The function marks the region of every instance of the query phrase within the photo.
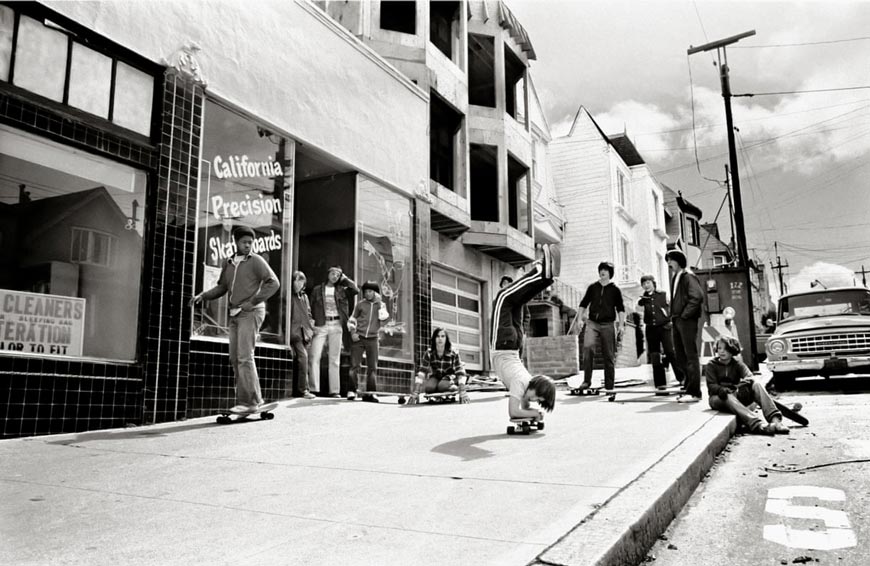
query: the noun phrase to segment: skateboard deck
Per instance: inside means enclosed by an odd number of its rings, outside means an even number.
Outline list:
[[[619,389],[603,389],[604,393],[608,396],[608,401],[615,401],[617,393],[651,395],[662,397],[669,397],[674,395],[679,396],[685,395],[685,390],[681,384],[668,386],[664,389],[658,389],[654,387],[630,387]]]
[[[274,418],[274,414],[271,412],[278,407],[278,402],[273,402],[269,403],[266,403],[260,406],[254,411],[243,413],[235,413],[228,410],[221,411],[215,422],[222,424],[227,424],[249,420],[248,417],[255,415],[259,415],[261,420],[269,420]]]
[[[809,426],[809,420],[798,412],[802,409],[802,404],[797,403],[790,407],[778,401],[774,400],[774,403],[785,418],[804,426]]]
[[[512,435],[516,434],[527,435],[534,431],[544,429],[544,422],[533,418],[513,418],[509,421],[514,424],[508,426],[506,431],[508,435]]]
[[[459,392],[457,390],[452,392],[428,393],[424,393],[423,396],[429,403],[451,403],[457,401]]]

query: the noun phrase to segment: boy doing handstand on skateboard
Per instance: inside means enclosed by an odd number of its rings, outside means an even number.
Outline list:
[[[508,413],[511,419],[543,419],[543,412],[531,408],[530,403],[536,402],[549,413],[553,410],[556,390],[553,380],[545,375],[532,376],[523,364],[520,355],[524,340],[523,319],[523,307],[529,301],[552,284],[560,269],[560,248],[555,245],[544,245],[540,248],[543,257],[532,264],[532,268],[520,278],[504,287],[497,294],[493,305],[491,327],[491,357],[493,369],[509,391]]]

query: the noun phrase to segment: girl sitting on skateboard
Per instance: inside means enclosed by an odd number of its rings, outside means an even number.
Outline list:
[[[469,402],[466,387],[467,376],[459,352],[453,349],[449,337],[443,328],[435,328],[430,339],[430,348],[426,351],[420,368],[416,376],[413,390],[407,404],[414,404],[418,402],[420,392],[427,393],[434,393],[459,392],[459,402],[464,404]]]
[[[751,433],[765,435],[786,434],[790,431],[782,422],[782,415],[767,392],[764,385],[753,377],[751,370],[741,361],[735,358],[741,351],[741,346],[736,338],[729,336],[721,336],[716,343],[717,356],[706,364],[704,370],[708,391],[710,408],[735,414],[740,422],[747,426]],[[756,402],[761,408],[767,425],[749,406]]]

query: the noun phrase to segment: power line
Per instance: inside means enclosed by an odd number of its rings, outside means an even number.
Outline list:
[[[830,44],[859,41],[870,40],[870,37],[859,37],[855,38],[823,41],[807,42],[798,43],[778,44],[759,45],[753,46],[752,45],[736,46],[733,48],[740,49],[749,49],[772,48],[793,47],[817,45]]]
[[[756,96],[779,95],[796,94],[819,93],[825,92],[846,91],[870,89],[870,85],[866,86],[861,86],[847,87],[823,89],[817,89],[794,91],[767,92],[763,93],[754,93],[734,94],[733,97],[752,97]]]

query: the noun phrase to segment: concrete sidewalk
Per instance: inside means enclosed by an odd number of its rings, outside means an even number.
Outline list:
[[[702,478],[735,429],[734,417],[709,411],[706,402],[687,406],[668,398],[622,394],[614,403],[601,396],[573,397],[561,390],[545,430],[528,436],[505,435],[507,404],[504,392],[474,393],[471,404],[399,406],[392,397],[378,404],[327,399],[282,401],[274,419],[222,426],[207,418],[138,428],[0,441],[0,565],[109,564],[404,564],[573,564],[637,564]],[[617,379],[649,374],[648,367],[618,371]]]

